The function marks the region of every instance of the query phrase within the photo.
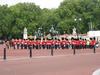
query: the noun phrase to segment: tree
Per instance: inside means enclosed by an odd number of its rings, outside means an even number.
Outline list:
[[[9,9],[7,5],[2,5],[4,6],[0,6],[0,37],[7,39],[11,36],[11,34],[10,36],[11,32],[13,26],[12,23],[14,20],[14,18],[11,11]]]
[[[12,33],[14,34],[21,35],[23,31],[23,30],[25,26],[28,30],[29,35],[33,35],[34,31],[35,33],[36,28],[38,25],[39,24],[38,21],[40,17],[39,16],[41,15],[41,11],[40,7],[37,6],[33,3],[20,3],[14,6],[10,7],[11,11],[14,13],[15,19],[15,24],[14,31],[16,28],[16,31]]]
[[[9,7],[6,5],[0,6],[0,37],[5,38],[21,38],[22,36],[24,27],[26,27],[28,30],[28,34],[30,35],[34,35],[35,32],[38,31],[38,28],[42,27],[42,33],[46,32],[49,33],[49,31],[52,25],[53,25],[55,30],[59,31],[60,34],[66,33],[71,34],[74,27],[78,30],[79,33],[85,33],[91,29],[90,27],[92,27],[93,30],[100,30],[100,1],[98,0],[65,0],[60,4],[59,8],[55,9],[45,9],[47,8],[42,9],[38,6],[33,3],[19,3],[13,6]],[[81,17],[81,21],[79,20]],[[76,21],[74,20],[77,19]]]

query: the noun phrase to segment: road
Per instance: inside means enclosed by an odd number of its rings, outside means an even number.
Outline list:
[[[29,59],[29,58],[24,59],[12,60],[7,60],[3,61],[5,60],[0,61],[0,75],[92,75],[92,72],[97,69],[100,68],[100,53],[92,54],[94,53],[90,53],[88,54],[79,54],[75,55],[61,56],[49,56],[37,58],[33,58]]]

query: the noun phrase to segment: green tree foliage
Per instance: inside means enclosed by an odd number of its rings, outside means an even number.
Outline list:
[[[12,33],[21,35],[23,32],[24,27],[26,27],[28,30],[28,32],[31,36],[33,33],[33,31],[34,33],[36,29],[39,24],[38,20],[39,20],[41,13],[41,9],[39,7],[32,3],[22,3],[24,4],[20,3],[14,6],[10,7],[10,9],[13,13],[14,14],[15,22],[14,24],[15,26],[13,30],[17,30]]]
[[[20,3],[13,6],[9,7],[6,5],[0,6],[0,37],[5,38],[21,38],[22,36],[24,27],[26,27],[28,30],[28,34],[30,35],[34,35],[35,31],[37,31],[39,27],[41,27],[43,28],[42,31],[43,32],[49,33],[49,31],[53,24],[55,30],[58,30],[60,34],[66,33],[71,34],[74,27],[78,30],[78,33],[85,33],[91,29],[91,24],[94,31],[95,30],[100,30],[100,0],[65,0],[60,4],[59,8],[55,9],[45,9],[47,8],[42,9],[38,6],[33,3]],[[80,19],[81,17],[81,21]]]
[[[10,35],[12,31],[13,24],[12,24],[14,20],[14,16],[13,18],[12,11],[6,6],[8,5],[3,5],[5,6],[0,6],[0,37],[6,38],[11,36]]]

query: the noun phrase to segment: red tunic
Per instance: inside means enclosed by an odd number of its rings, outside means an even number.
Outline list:
[[[91,40],[90,43],[90,45],[94,46],[96,43],[96,41],[95,40]]]
[[[53,43],[53,41],[49,40],[46,42],[46,45],[52,45]]]
[[[43,41],[42,40],[41,45],[46,45],[46,43],[47,42]]]
[[[62,40],[61,43],[61,45],[66,45],[66,41],[64,40]]]

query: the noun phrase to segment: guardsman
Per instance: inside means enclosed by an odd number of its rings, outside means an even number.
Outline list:
[[[58,43],[57,39],[56,38],[53,42],[55,50],[56,48],[57,50]]]
[[[81,43],[82,43],[82,48],[85,49],[86,49],[86,41],[83,39]]]
[[[46,47],[46,42],[44,37],[41,43],[42,43],[42,48],[45,49]]]
[[[91,39],[90,42],[90,48],[94,48],[94,47],[96,44],[96,40],[95,39]]]
[[[37,38],[35,42],[34,41],[36,49],[39,49],[39,42]]]
[[[66,48],[68,49],[70,45],[70,43],[67,38],[65,38],[66,42]]]
[[[80,43],[79,48],[82,49],[83,48],[82,45],[83,40],[81,38],[79,41]]]
[[[80,47],[80,43],[79,39],[76,39],[75,42],[76,42],[75,45],[78,50]]]
[[[71,39],[71,44],[73,50],[75,47],[75,43],[76,43],[74,38]]]
[[[65,38],[62,38],[61,43],[61,48],[64,49],[66,48],[66,42]]]
[[[47,40],[46,43],[47,49],[51,49],[52,43],[52,41],[51,40]]]
[[[42,39],[40,39],[38,40],[39,44],[38,46],[40,50],[42,47]]]
[[[54,44],[53,42],[55,49],[60,49],[60,43],[61,43],[59,39],[54,40]]]
[[[34,38],[31,42],[32,47],[34,50],[35,47]]]
[[[24,49],[27,49],[27,40],[24,40]]]

